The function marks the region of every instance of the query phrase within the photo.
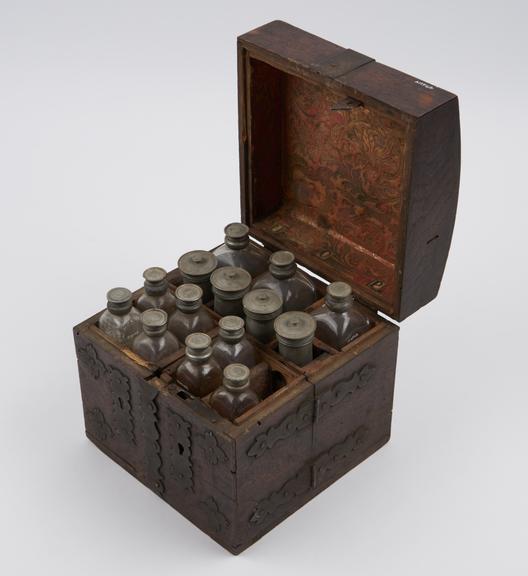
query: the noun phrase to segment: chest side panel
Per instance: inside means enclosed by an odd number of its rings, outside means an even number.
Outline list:
[[[255,422],[240,434],[236,441],[237,475],[237,496],[239,508],[239,532],[251,538],[263,531],[295,501],[296,497],[309,491],[310,483],[306,477],[299,477],[295,487],[277,497],[273,494],[280,491],[309,462],[312,453],[313,387],[307,380],[300,380],[287,398],[269,414]]]
[[[315,374],[314,455],[312,482],[315,489],[325,485],[358,463],[389,439],[392,409],[398,337],[398,328],[393,326],[378,340],[370,343],[336,370],[330,371],[319,380]]]
[[[458,197],[460,173],[460,132],[458,100],[454,98],[428,114],[419,118],[416,123],[410,180],[410,196],[404,254],[400,319],[405,318],[437,296],[450,248],[455,219]]]
[[[150,371],[139,366],[124,356],[114,347],[89,329],[75,330],[74,334],[78,363],[86,431],[88,437],[130,472],[139,477],[143,477],[145,469],[144,455],[145,451],[145,439],[142,432],[143,424],[141,391],[144,383],[150,375]]]
[[[160,495],[172,506],[210,536],[223,545],[229,546],[235,541],[234,534],[236,523],[236,478],[234,452],[234,443],[223,431],[223,424],[215,413],[195,399],[185,400],[169,392],[165,386],[157,390],[156,401],[158,417],[160,472],[162,476],[163,491]],[[156,378],[151,388],[155,390],[160,383]]]

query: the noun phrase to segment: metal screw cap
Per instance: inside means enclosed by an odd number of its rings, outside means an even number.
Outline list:
[[[211,338],[205,333],[196,332],[191,334],[186,337],[185,342],[186,349],[185,351],[188,358],[199,360],[210,358],[212,352],[211,345]]]
[[[247,225],[240,223],[232,223],[227,225],[224,229],[225,237],[225,242],[227,246],[233,249],[241,249],[245,247],[249,244],[249,228]]]
[[[131,291],[126,288],[122,287],[116,287],[108,291],[106,295],[107,299],[107,307],[111,312],[118,313],[127,313],[132,307],[132,295]]]
[[[223,385],[229,388],[238,390],[247,386],[249,382],[250,375],[250,371],[248,367],[239,363],[232,363],[225,367],[223,373]]]
[[[245,328],[244,330],[245,323],[243,319],[237,316],[228,315],[223,317],[219,320],[219,333],[221,337],[225,340],[234,341],[239,341],[243,337],[245,333]]]
[[[178,266],[183,275],[195,278],[207,278],[217,266],[217,259],[215,255],[210,252],[202,250],[194,250],[182,255],[178,261]]]
[[[341,281],[337,281],[332,283],[327,286],[327,294],[336,300],[341,300],[345,299],[351,295],[352,291],[350,285],[346,283]]]
[[[243,297],[243,305],[246,316],[259,320],[271,319],[279,315],[282,310],[283,301],[281,296],[272,290],[262,288],[264,289],[256,289],[249,292]]]
[[[292,347],[298,347],[303,346],[313,340],[314,335],[316,328],[316,323],[312,316],[304,312],[296,311],[290,311],[282,314],[274,321],[274,328],[276,333],[277,339],[285,345]]]
[[[227,266],[216,269],[211,276],[211,283],[213,287],[213,291],[228,299],[230,297],[236,299],[249,288],[252,280],[251,275],[244,269],[236,267]]]
[[[287,278],[293,276],[297,268],[295,261],[295,257],[293,253],[289,251],[277,251],[272,254],[269,261],[270,265],[269,269],[272,275],[278,278]]]
[[[144,311],[141,315],[141,321],[144,332],[150,335],[158,335],[162,334],[166,331],[168,319],[167,313],[163,310],[154,308]]]
[[[198,285],[188,283],[178,286],[175,291],[176,303],[178,308],[184,311],[189,311],[198,309],[201,306],[203,293],[202,289]]]
[[[166,279],[167,275],[166,270],[160,267],[150,267],[145,270],[143,274],[143,278],[150,283],[157,283],[161,282]]]
[[[127,302],[132,300],[132,294],[130,290],[126,288],[122,287],[116,287],[111,289],[107,293],[107,301],[116,304],[123,304]]]
[[[168,286],[166,270],[160,267],[151,267],[146,269],[143,273],[145,292],[150,295],[155,295],[164,293]]]
[[[349,308],[353,300],[351,286],[345,282],[340,281],[328,284],[326,291],[325,302],[330,309],[336,311],[343,311]]]

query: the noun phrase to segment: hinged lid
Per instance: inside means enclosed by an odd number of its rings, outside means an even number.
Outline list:
[[[294,252],[298,261],[330,281],[342,280],[351,284],[356,295],[371,306],[400,321],[436,297],[447,258],[455,219],[460,169],[460,143],[457,96],[381,64],[364,55],[340,47],[277,20],[239,37],[239,111],[242,220],[250,226],[250,234],[272,249],[286,249]]]

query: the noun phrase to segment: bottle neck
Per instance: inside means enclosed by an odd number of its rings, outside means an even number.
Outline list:
[[[225,389],[226,389],[234,395],[238,395],[245,391],[249,389],[250,387],[249,381],[243,384],[238,383],[234,384],[229,381],[230,380],[224,379],[223,381],[223,385]]]
[[[186,351],[186,358],[190,360],[193,364],[201,364],[206,362],[211,358],[212,352],[211,347],[206,350],[199,350],[199,351],[187,348]]]
[[[201,300],[198,302],[189,303],[178,300],[176,304],[179,311],[186,314],[192,314],[197,312],[200,308],[202,304]]]
[[[225,245],[229,248],[233,250],[240,250],[246,248],[249,244],[249,236],[245,236],[240,238],[234,238],[229,236],[225,236]]]
[[[144,333],[150,337],[151,338],[155,339],[160,338],[164,335],[167,330],[167,327],[165,326],[161,328],[146,328],[144,325],[143,329]]]
[[[335,299],[327,295],[325,298],[325,303],[329,310],[334,312],[341,313],[347,311],[352,305],[353,299],[351,296],[341,299]]]
[[[234,333],[223,331],[221,328],[219,331],[219,335],[222,340],[229,344],[237,344],[243,339],[245,332],[244,330]]]
[[[153,283],[154,282],[145,281],[144,285],[145,293],[150,296],[161,296],[165,294],[168,288],[168,284],[167,280],[162,280],[164,281]]]
[[[271,264],[269,268],[270,273],[277,279],[287,279],[293,277],[297,270],[297,266],[295,262],[291,265],[287,266],[278,266]]]
[[[112,303],[107,303],[107,307],[108,311],[114,315],[119,316],[124,316],[128,314],[130,312],[132,308],[132,304],[128,302],[125,306]]]

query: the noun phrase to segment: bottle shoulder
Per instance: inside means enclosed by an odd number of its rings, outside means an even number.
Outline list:
[[[232,421],[254,406],[258,405],[259,399],[255,392],[248,387],[247,389],[237,393],[233,392],[222,386],[211,395],[211,405],[214,410],[224,417]]]
[[[369,319],[363,314],[353,307],[341,312],[330,310],[325,304],[311,313],[317,324],[316,336],[327,343],[335,347],[340,348],[350,342],[369,329],[371,324]]]
[[[268,257],[257,250],[254,246],[250,244],[246,247],[241,249],[235,250],[223,244],[213,252],[217,258],[219,267],[228,266],[233,266],[242,268],[248,271],[253,278],[260,275],[268,269]]]
[[[122,315],[116,315],[107,310],[105,310],[98,320],[98,327],[109,336],[113,339],[122,344],[131,345],[132,341],[140,330],[140,326],[139,313],[133,308],[128,314]]]
[[[176,309],[176,297],[168,290],[163,294],[158,296],[154,296],[144,293],[139,297],[136,303],[136,308],[141,312],[153,308],[159,308],[171,315]]]
[[[164,341],[161,345],[163,348],[170,349],[171,353],[175,352],[181,348],[180,343],[178,339],[171,332],[167,330],[165,334],[160,338]]]
[[[213,355],[223,369],[229,364],[236,362],[241,363],[250,368],[256,365],[257,362],[255,349],[252,343],[245,337],[237,343],[231,343],[227,342],[217,337],[213,343]]]
[[[207,332],[213,329],[216,324],[212,318],[202,306],[197,311],[190,313],[183,312],[178,309],[172,314],[169,320],[169,330],[183,342],[186,336],[193,332]]]
[[[140,356],[148,360],[153,360],[157,354],[157,347],[150,337],[146,333],[141,332],[137,334],[132,343],[132,350]]]
[[[222,375],[222,371],[219,365],[214,358],[210,358],[207,362],[196,363],[185,357],[177,369],[176,374],[177,380],[193,394],[198,397],[202,397],[217,389],[221,383]]]
[[[296,310],[303,310],[312,304],[316,299],[316,292],[315,287],[308,277],[305,276],[301,271],[297,271],[294,275],[288,278],[280,279],[275,277],[269,271],[256,279],[253,286],[254,289],[261,288],[265,288],[273,290],[281,296],[283,301],[283,311]]]
[[[132,345],[132,350],[147,360],[152,362],[156,362],[178,351],[180,347],[178,340],[170,332],[166,332],[163,336],[153,338],[141,331],[133,340]]]
[[[99,318],[98,323],[99,327],[107,325],[119,326],[126,322],[128,315],[118,315],[114,314],[108,310],[104,310],[104,311]]]
[[[195,362],[190,359],[185,357],[182,361],[177,369],[177,374],[181,373],[186,372],[190,374],[197,375],[206,376],[212,373],[221,372],[220,366],[215,358],[211,357],[205,361],[199,362]]]
[[[238,397],[238,402],[247,409],[259,403],[259,398],[255,391],[249,388],[243,391]]]

